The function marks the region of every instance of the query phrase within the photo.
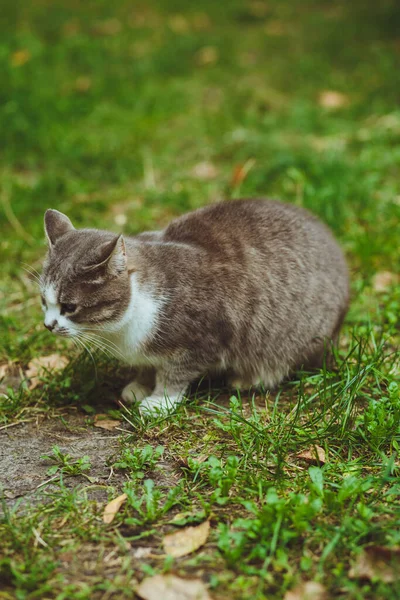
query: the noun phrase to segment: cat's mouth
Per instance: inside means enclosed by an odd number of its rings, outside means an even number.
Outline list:
[[[54,334],[63,337],[72,337],[73,335],[73,333],[67,329],[66,328],[62,328],[56,329],[58,328],[52,328],[51,331]]]
[[[66,330],[67,331],[56,331],[55,333],[63,337],[72,337],[72,333]]]

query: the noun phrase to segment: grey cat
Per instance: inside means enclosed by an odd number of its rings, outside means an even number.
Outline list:
[[[145,414],[171,409],[181,400],[190,382],[208,373],[225,373],[234,388],[247,388],[261,384],[267,388],[274,388],[293,370],[302,366],[320,366],[330,342],[335,341],[348,307],[349,291],[348,271],[342,251],[325,225],[305,210],[289,204],[261,199],[227,201],[205,207],[177,218],[163,230],[123,238],[111,232],[92,229],[76,230],[67,216],[55,210],[48,209],[45,214],[45,230],[49,245],[42,276],[42,300],[46,327],[58,335],[76,337],[103,348],[128,364],[155,371],[155,387],[150,390],[138,379],[125,387],[121,395],[125,401],[141,401],[140,410]]]

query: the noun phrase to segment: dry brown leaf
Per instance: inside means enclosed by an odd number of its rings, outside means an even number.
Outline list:
[[[347,105],[349,101],[348,97],[344,94],[340,92],[332,90],[323,90],[319,95],[318,101],[320,105],[324,108],[329,109],[338,109],[343,107]]]
[[[143,559],[151,557],[153,553],[153,549],[150,547],[144,547],[140,546],[135,548],[132,552],[132,556],[137,559]]]
[[[34,389],[40,384],[40,377],[49,371],[58,371],[64,369],[69,362],[67,358],[58,354],[54,354],[36,358],[29,362],[28,367],[25,373],[26,377],[31,380],[29,387],[30,391]]]
[[[230,184],[232,188],[239,186],[246,178],[248,174],[255,164],[255,159],[248,159],[245,163],[236,165],[234,168]]]
[[[90,77],[86,76],[79,76],[75,81],[74,86],[77,91],[84,93],[88,91],[92,86],[92,81]]]
[[[95,34],[107,36],[112,36],[117,34],[121,31],[122,27],[121,23],[118,19],[114,17],[103,21],[96,22],[93,26],[93,31]]]
[[[298,585],[294,588],[285,593],[284,600],[327,600],[328,597],[327,592],[323,585],[316,582],[311,581],[307,582],[303,582]]]
[[[365,548],[361,554],[357,558],[355,563],[349,572],[349,578],[356,579],[379,580],[388,583],[400,580],[400,547],[390,548],[379,546],[371,546]]]
[[[383,271],[375,274],[373,278],[372,283],[373,289],[377,292],[383,292],[387,291],[390,287],[399,281],[399,277],[394,273],[387,271]]]
[[[21,49],[13,53],[10,60],[12,66],[14,67],[18,67],[23,65],[28,62],[31,58],[31,55],[29,51],[25,49]]]
[[[271,20],[269,21],[268,21],[264,29],[264,30],[267,34],[271,36],[275,36],[279,37],[285,35],[287,32],[287,24],[281,21],[277,20]]]
[[[212,163],[207,161],[203,161],[195,165],[192,170],[192,175],[196,178],[202,180],[209,180],[213,179],[218,176],[218,171],[216,167]]]
[[[171,575],[154,575],[156,576],[146,578],[141,582],[136,591],[137,595],[144,600],[211,600],[203,582],[199,579],[184,579]]]
[[[296,455],[296,457],[304,460],[310,463],[317,464],[324,464],[326,461],[326,454],[323,448],[318,446],[314,446],[309,449],[302,452]]]
[[[127,494],[124,493],[113,500],[106,505],[104,509],[103,516],[103,522],[108,524],[112,522],[120,509],[122,505],[127,499]]]
[[[121,422],[117,420],[111,419],[106,415],[102,414],[97,414],[94,419],[94,426],[103,429],[108,430],[112,430],[121,425]]]
[[[8,363],[6,363],[0,365],[0,380],[2,380],[7,375],[9,370],[9,366]]]
[[[171,556],[176,557],[184,556],[193,552],[205,544],[209,534],[210,529],[210,525],[209,521],[206,521],[197,526],[190,526],[171,534],[165,536],[163,540],[163,546],[166,553]]]

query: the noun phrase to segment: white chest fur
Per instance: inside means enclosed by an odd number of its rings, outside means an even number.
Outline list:
[[[110,342],[118,348],[119,352],[115,352],[116,356],[125,362],[131,365],[137,365],[149,363],[153,363],[150,357],[144,355],[143,350],[143,346],[146,341],[154,335],[161,308],[163,303],[162,299],[157,298],[148,290],[143,289],[138,283],[136,274],[131,274],[131,298],[127,309],[121,320],[114,324],[108,324],[106,329],[102,334],[110,340]]]

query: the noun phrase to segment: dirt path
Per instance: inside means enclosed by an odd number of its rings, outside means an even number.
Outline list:
[[[45,484],[50,478],[47,472],[51,463],[40,458],[43,454],[52,454],[53,445],[58,445],[63,453],[68,453],[74,458],[80,458],[85,455],[89,456],[92,466],[88,474],[95,481],[100,484],[118,486],[124,481],[124,476],[113,472],[107,464],[118,450],[120,434],[93,427],[88,423],[85,415],[73,413],[48,419],[41,419],[36,423],[24,423],[0,431],[0,486],[8,503],[12,505],[18,498],[22,504],[36,502],[43,497],[43,492],[52,488],[51,483]],[[65,477],[65,485],[71,488],[88,480],[83,476]],[[99,489],[95,490],[97,500],[105,500],[107,496],[106,486],[103,491]]]

